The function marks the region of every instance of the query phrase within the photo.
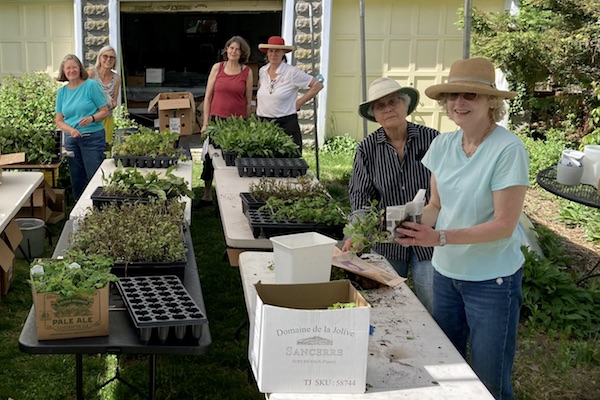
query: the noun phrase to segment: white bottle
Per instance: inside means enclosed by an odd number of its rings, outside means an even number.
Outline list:
[[[584,168],[580,183],[585,184],[591,185],[598,188],[598,182],[600,178],[600,145],[586,145],[584,148]]]

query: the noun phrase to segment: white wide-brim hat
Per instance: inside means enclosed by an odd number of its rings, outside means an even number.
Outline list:
[[[407,115],[410,115],[415,109],[418,103],[420,95],[418,91],[411,87],[402,87],[395,80],[385,77],[377,79],[370,84],[368,95],[368,100],[359,105],[358,113],[364,118],[371,121],[376,122],[374,116],[369,115],[368,111],[371,104],[376,101],[392,93],[398,92],[403,93],[409,96],[411,100],[409,107],[408,105]]]
[[[439,100],[443,98],[444,94],[451,93],[474,93],[501,97],[510,99],[515,97],[517,93],[510,91],[504,91],[496,89],[495,80],[495,68],[491,61],[485,58],[474,58],[455,61],[451,66],[447,83],[434,85],[425,89],[425,94],[429,97],[435,100]]]

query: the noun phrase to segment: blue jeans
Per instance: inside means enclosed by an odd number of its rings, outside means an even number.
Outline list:
[[[407,277],[409,264],[411,268],[413,282],[417,296],[431,315],[433,308],[433,275],[434,269],[430,260],[419,261],[413,249],[409,249],[409,261],[388,259],[388,261],[394,268],[400,276]]]
[[[74,200],[77,201],[80,197],[89,181],[100,166],[105,158],[106,145],[104,128],[81,138],[73,138],[69,135],[65,135],[65,150],[73,152],[73,156],[68,158],[68,162],[72,189]]]
[[[438,272],[434,271],[434,283],[435,301],[433,309],[433,317],[464,358],[467,359],[467,342],[470,346],[471,364],[474,371],[496,399],[514,399],[511,379],[516,347],[516,339],[520,310],[523,300],[521,287],[522,281],[522,267],[514,275],[485,281],[465,281],[446,278]]]

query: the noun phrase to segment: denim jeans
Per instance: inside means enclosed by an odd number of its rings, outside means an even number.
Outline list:
[[[467,344],[470,345],[471,367],[496,399],[514,399],[511,381],[512,370],[515,356],[516,340],[520,309],[523,302],[522,288],[522,267],[514,275],[485,281],[465,281],[446,278],[435,270],[434,275],[434,283],[435,301],[433,309],[433,317],[465,359],[467,358]]]
[[[73,138],[69,135],[65,135],[65,149],[69,152],[73,152],[72,157],[68,157],[68,162],[72,189],[74,200],[77,201],[80,197],[88,183],[105,158],[106,145],[104,128],[88,135],[77,138]]]
[[[433,308],[433,275],[434,269],[430,260],[419,261],[416,254],[413,249],[409,249],[409,261],[388,259],[387,261],[393,266],[400,276],[407,277],[409,265],[410,265],[414,287],[418,298],[431,315]]]

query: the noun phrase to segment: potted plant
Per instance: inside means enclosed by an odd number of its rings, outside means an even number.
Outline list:
[[[172,165],[176,164],[178,160],[187,160],[188,158],[185,154],[185,149],[176,147],[179,137],[178,133],[172,132],[168,130],[157,132],[145,127],[139,127],[139,133],[126,135],[120,140],[115,141],[112,147],[112,154],[115,162],[120,161],[124,167],[132,166],[158,168],[167,168]]]
[[[283,158],[293,158],[300,157],[300,150],[291,137],[279,126],[272,121],[264,121],[253,115],[246,120],[240,117],[231,116],[225,119],[217,119],[209,124],[206,131],[211,141],[222,149],[227,165],[233,166],[235,157],[264,158],[278,157]],[[230,156],[231,152],[235,155]]]
[[[39,340],[60,339],[94,336],[103,336],[108,335],[109,329],[108,311],[109,307],[109,283],[117,280],[116,276],[110,272],[113,262],[111,258],[99,255],[87,255],[80,251],[66,251],[65,257],[58,259],[37,259],[31,264],[30,277],[35,310],[37,335]]]
[[[378,200],[372,200],[369,206],[351,213],[350,217],[350,221],[343,229],[344,234],[352,238],[352,244],[351,251],[354,253],[368,252],[372,246],[377,243],[382,242],[388,239],[389,233],[385,228],[384,222],[385,218],[385,208],[378,208]]]
[[[92,209],[81,219],[77,221],[77,228],[69,237],[71,248],[77,250],[84,251],[88,254],[95,254],[113,258],[115,262],[112,272],[118,275],[136,275],[175,274],[182,278],[186,263],[187,251],[184,235],[184,203],[174,201],[168,202],[151,200],[147,203],[124,202],[119,206],[115,204],[107,205],[100,209]]]
[[[272,197],[283,200],[292,201],[307,197],[323,196],[330,197],[324,186],[319,182],[307,176],[302,176],[292,180],[281,180],[273,178],[260,178],[258,182],[252,182],[249,186],[249,192],[244,192],[240,193],[242,200],[243,210],[244,214],[249,209],[257,209],[266,204],[267,200]]]
[[[177,199],[183,196],[187,196],[192,199],[195,197],[194,192],[189,189],[187,181],[183,178],[173,174],[174,166],[169,167],[164,174],[160,174],[155,171],[150,172],[144,175],[138,171],[136,167],[123,168],[121,164],[108,178],[102,170],[102,178],[103,186],[99,186],[91,196],[94,206],[101,207],[111,202],[116,202],[120,204],[124,201],[134,201],[149,202],[151,197],[160,200],[168,200]]]

